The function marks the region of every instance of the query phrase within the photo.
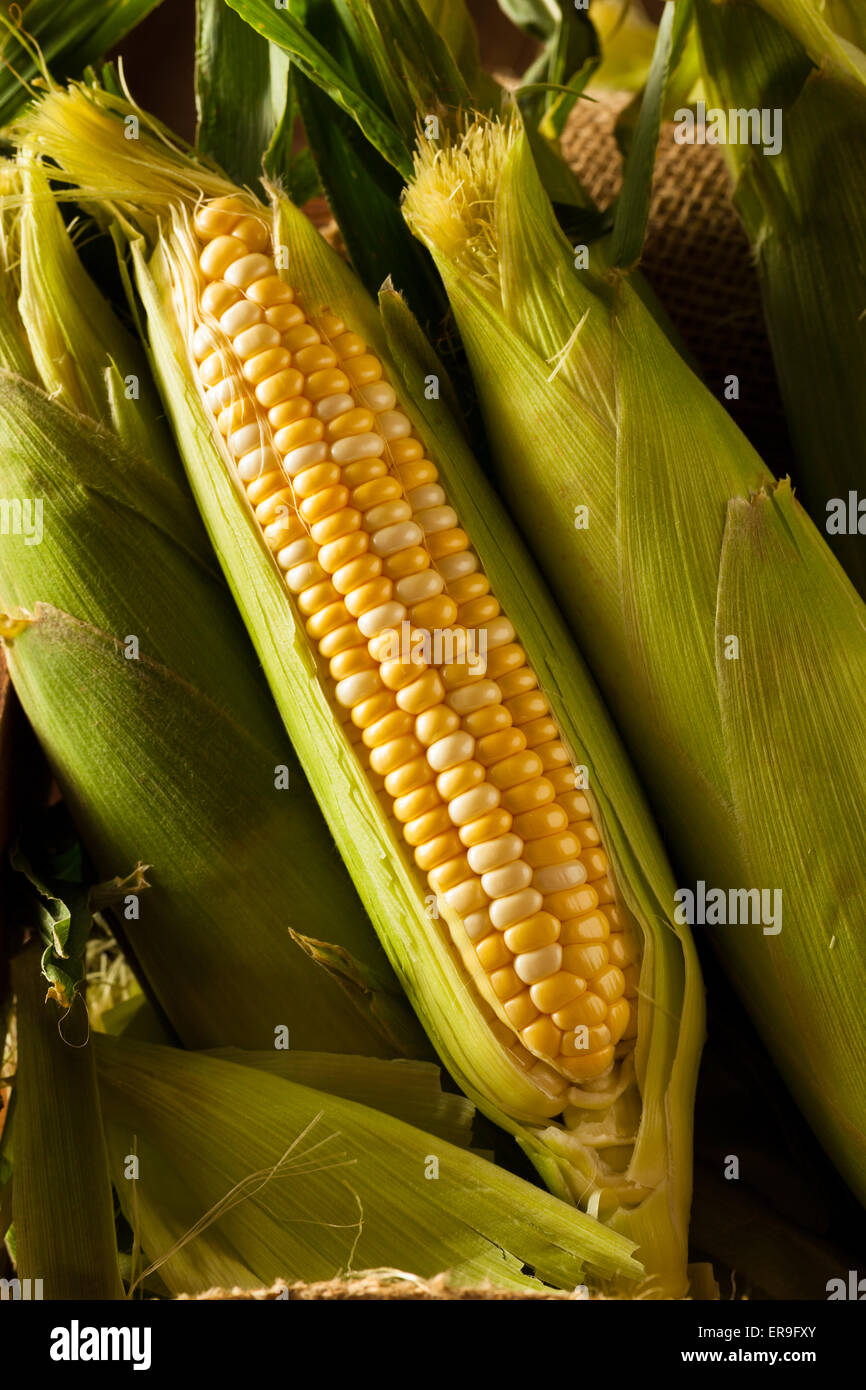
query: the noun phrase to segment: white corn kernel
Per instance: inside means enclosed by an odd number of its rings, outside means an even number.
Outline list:
[[[247,424],[229,435],[227,441],[229,449],[234,457],[240,458],[261,445],[263,432],[259,424]]]
[[[201,325],[194,334],[192,344],[195,361],[200,362],[219,346],[219,341],[209,326]]]
[[[353,409],[355,403],[351,395],[345,394],[336,394],[322,398],[317,402],[314,408],[315,416],[324,421],[329,421],[338,417]]]
[[[454,798],[448,805],[449,815],[455,825],[461,826],[481,817],[498,806],[501,799],[501,794],[498,789],[485,782]]]
[[[339,703],[347,708],[352,708],[361,701],[375,694],[380,688],[380,681],[377,671],[362,671],[346,678],[338,683],[335,688],[335,694]]]
[[[388,440],[403,438],[411,433],[411,422],[402,412],[391,410],[386,410],[378,413],[376,422],[378,430]]]
[[[281,460],[276,451],[269,447],[260,447],[252,450],[241,458],[238,463],[238,472],[241,479],[248,483],[256,480],[268,472],[280,469]]]
[[[230,264],[223,272],[223,278],[230,284],[241,290],[245,289],[255,281],[273,273],[273,262],[267,257],[258,253],[253,253],[242,256]]]
[[[502,899],[529,887],[533,877],[531,867],[522,860],[518,859],[506,865],[482,874],[481,884],[488,896],[494,899]]]
[[[586,868],[581,862],[577,861],[572,863],[547,866],[536,870],[533,876],[533,886],[543,894],[558,892],[578,886],[586,881]]]
[[[417,574],[411,575],[398,580],[395,586],[395,591],[399,599],[406,604],[414,604],[438,596],[444,588],[444,581],[439,573],[432,567]]]
[[[287,571],[286,578],[288,586],[293,593],[301,593],[309,587],[324,580],[327,576],[316,561],[312,560],[293,566]]]
[[[423,533],[414,522],[408,521],[380,530],[371,539],[371,547],[376,555],[387,556],[420,544],[423,539]]]
[[[458,731],[437,740],[427,748],[427,761],[436,772],[445,771],[471,759],[474,753],[475,739],[465,731]]]
[[[558,942],[544,948],[515,957],[513,968],[520,979],[526,984],[533,984],[557,972],[560,968],[562,960],[562,949]]]
[[[494,927],[501,930],[541,910],[543,902],[542,896],[537,890],[527,887],[509,896],[501,898],[491,904],[490,913]]]
[[[372,431],[347,437],[336,441],[331,445],[331,454],[335,463],[344,464],[367,458],[380,457],[384,451],[385,445],[385,439],[379,434]]]
[[[447,498],[443,488],[437,484],[428,484],[416,488],[408,493],[408,499],[414,511],[419,511],[443,504]]]
[[[244,330],[262,321],[264,317],[262,309],[251,300],[243,298],[225,310],[219,320],[220,328],[228,337],[233,338]]]
[[[324,461],[327,457],[327,445],[321,441],[297,447],[288,452],[282,460],[284,469],[289,476],[293,477],[310,467]]]
[[[318,552],[316,545],[310,537],[304,537],[283,548],[279,553],[277,559],[281,568],[288,569],[307,562],[315,560]]]
[[[357,393],[359,399],[364,405],[375,413],[392,410],[396,404],[396,394],[392,386],[383,380],[360,387]]]
[[[437,568],[447,583],[452,582],[475,572],[479,569],[478,557],[469,549],[442,557],[437,562]]]
[[[357,617],[357,624],[363,636],[369,639],[388,629],[397,628],[407,615],[407,610],[402,604],[392,601],[381,605]]]
[[[374,534],[384,528],[411,519],[412,511],[409,503],[400,499],[396,499],[371,507],[365,514],[364,519],[365,528]]]
[[[415,518],[426,534],[432,534],[458,527],[457,513],[452,508],[445,505],[424,510],[416,513]]]
[[[475,873],[483,874],[519,858],[523,852],[524,842],[517,834],[507,833],[496,838],[471,847],[467,853],[468,862]]]
[[[472,682],[451,691],[447,697],[447,703],[457,714],[467,714],[487,706],[500,703],[502,696],[500,686],[494,681],[485,679]]]

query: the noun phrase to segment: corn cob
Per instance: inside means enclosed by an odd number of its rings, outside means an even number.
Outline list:
[[[455,942],[480,990],[527,1066],[536,1057],[568,1081],[596,1080],[611,1073],[617,1044],[626,1052],[636,1031],[637,940],[617,902],[600,836],[543,692],[428,458],[375,354],[333,314],[309,323],[289,286],[276,273],[266,224],[238,196],[208,201],[195,215],[201,286],[193,351],[208,407],[236,462],[238,478],[327,669],[334,706],[358,733],[356,745],[431,890],[452,908],[461,929]]]
[[[449,1071],[483,1112],[513,1132],[552,1189],[638,1241],[656,1293],[684,1292],[691,1106],[702,1014],[693,947],[672,915],[673,883],[608,721],[557,616],[447,412],[426,398],[412,356],[415,333],[397,296],[383,297],[383,324],[354,279],[296,209],[277,198],[272,232],[262,206],[183,153],[142,111],[101,92],[74,87],[38,104],[23,136],[59,164],[63,178],[126,226],[158,375],[199,506],[261,656],[275,699],[390,959]],[[122,119],[133,111],[143,127],[139,142],[124,141]]]

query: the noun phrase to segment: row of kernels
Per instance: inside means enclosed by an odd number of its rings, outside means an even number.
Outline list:
[[[336,596],[335,588],[324,579],[325,572],[319,567],[317,572],[308,576],[317,580],[314,585],[305,587],[303,593],[309,593],[309,587],[313,588],[313,594],[307,598],[306,609],[315,616],[323,611],[328,614],[326,636],[333,628],[337,618],[341,619],[346,615],[341,611],[334,612],[333,600]],[[434,755],[434,762],[437,758],[442,765],[441,771],[450,771],[452,767],[468,761],[470,753],[473,749],[464,744],[456,747],[450,735],[445,735],[445,748],[440,747]],[[483,799],[483,805],[476,788],[469,788],[469,800],[461,809],[472,814],[468,823],[473,824],[475,820],[489,819],[490,814],[496,809],[497,801],[489,791]],[[253,319],[242,323],[239,317],[240,339],[241,350],[246,349],[248,357],[256,357],[260,350],[271,351],[276,347],[272,339],[264,335],[249,337],[249,330]],[[313,515],[314,520],[330,516],[342,509],[342,504],[349,499],[341,492],[332,492]],[[336,484],[336,480],[329,472],[326,476],[320,472],[311,482],[308,488],[299,487],[298,491],[304,496],[315,497],[322,489],[313,485],[313,482],[326,482],[333,488]],[[373,521],[382,520],[392,524],[409,520],[405,511],[401,510],[399,516],[395,514],[397,509],[393,508],[383,515],[374,511]],[[451,523],[457,519],[449,509],[433,520],[433,532],[437,529],[443,530],[447,529],[444,524],[447,520],[449,528],[454,529]],[[498,604],[494,600],[484,608],[472,613],[473,618],[495,619],[498,614]],[[500,646],[509,643],[514,634],[506,619],[494,635],[498,640]],[[458,537],[450,539],[445,549],[456,556],[459,552],[460,547],[465,545],[465,536],[461,532]],[[407,598],[416,597],[420,599],[433,598],[441,594],[441,587],[436,584],[436,593],[430,585],[423,593],[416,592],[414,595],[406,594]],[[316,358],[315,360],[304,361],[304,365],[309,369],[322,369],[333,366],[333,361]],[[442,506],[444,495],[434,494],[429,492],[420,495],[416,500],[428,502],[437,506]],[[304,336],[303,340],[295,339],[293,346],[297,352],[307,351],[312,345],[309,336]],[[381,587],[370,595],[371,599],[388,602],[389,593]],[[360,433],[370,422],[359,415],[354,422],[356,433]],[[309,467],[318,467],[322,463],[319,458],[312,459],[308,456],[302,461]],[[521,893],[525,894],[528,886],[524,874],[517,895],[519,899]],[[379,506],[385,505],[389,499],[381,496],[369,500]],[[333,535],[337,537],[347,533],[342,524],[334,528]],[[408,424],[401,421],[397,433],[405,435],[408,429]],[[277,359],[276,366],[282,371],[287,364],[283,359]],[[515,946],[530,944],[527,940],[515,938]],[[517,888],[516,882],[503,882],[502,887]],[[408,753],[416,751],[413,746],[406,744],[403,751]],[[444,823],[440,814],[435,828],[444,828]],[[259,383],[266,380],[264,373],[259,373]],[[546,935],[550,933],[550,924],[545,922]],[[307,445],[313,441],[309,435],[303,442]],[[388,617],[394,619],[394,608],[388,612]],[[453,612],[446,609],[448,619],[453,618]],[[396,730],[392,721],[389,730],[393,734]],[[285,442],[301,443],[300,439]],[[327,567],[333,574],[333,564]],[[352,346],[358,351],[359,343]],[[427,821],[428,828],[432,828],[431,822]],[[419,483],[417,476],[411,480]],[[459,794],[466,798],[466,791]],[[321,439],[321,434],[316,432],[317,437]],[[504,781],[508,784],[507,773]],[[464,824],[467,824],[466,818],[464,814]],[[363,611],[368,610],[361,604]],[[400,728],[405,731],[405,724]],[[455,758],[455,754],[463,755]],[[460,824],[459,816],[456,823]],[[479,592],[475,597],[481,597]],[[442,744],[441,738],[437,743]],[[519,656],[519,660],[526,659]],[[532,770],[536,770],[534,763]],[[430,469],[435,473],[430,464]],[[480,816],[475,814],[481,812]],[[417,773],[412,774],[417,777]]]

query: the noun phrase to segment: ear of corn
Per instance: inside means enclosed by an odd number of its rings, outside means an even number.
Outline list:
[[[856,982],[863,979],[865,886],[850,873],[866,852],[866,721],[849,683],[864,658],[864,609],[785,485],[778,486],[719,405],[683,365],[622,277],[579,271],[556,225],[518,129],[479,123],[452,147],[422,152],[405,204],[407,216],[438,262],[470,360],[494,450],[496,473],[637,757],[690,891],[782,892],[782,930],[766,934],[750,906],[746,923],[720,925],[712,935],[766,1042],[825,1145],[855,1190],[865,1193],[866,1088],[851,1076],[851,1058],[865,1036]],[[587,524],[575,526],[575,507],[588,507]]]
[[[104,1300],[123,1297],[115,1241],[113,1203],[92,1050],[83,1044],[88,1024],[83,1006],[69,1014],[52,1001],[43,1004],[45,991],[39,968],[39,945],[26,948],[13,962],[13,982],[17,1005],[17,1047],[14,1172],[12,1199],[18,1278],[42,1281],[42,1298]]]
[[[249,647],[210,559],[205,539],[185,490],[172,479],[177,463],[156,464],[15,375],[0,373],[0,496],[44,506],[42,541],[12,532],[0,547],[0,595],[11,675],[102,876],[127,875],[141,860],[150,887],[124,905],[122,923],[127,942],[173,1027],[188,1045],[268,1046],[283,1025],[293,1046],[316,1045],[326,1036],[332,1050],[388,1055],[426,1046],[339,861],[264,689],[250,669]],[[50,282],[54,244],[48,222],[45,241],[22,236],[23,273],[35,296],[43,262]],[[93,391],[107,360],[95,350],[75,364],[75,381]],[[70,342],[78,311],[73,303],[63,327],[42,326],[41,363],[49,359],[48,340]],[[340,968],[324,968],[289,933],[318,942],[320,961],[329,942]],[[64,303],[46,293],[55,315],[63,317]]]
[[[560,621],[446,411],[425,402],[418,330],[393,295],[387,302],[388,332],[410,375],[398,371],[374,307],[297,210],[279,200],[272,235],[262,207],[236,193],[227,200],[206,170],[161,157],[160,133],[141,134],[141,169],[112,177],[125,107],[95,92],[73,89],[42,102],[27,128],[72,183],[142,229],[131,250],[157,372],[202,515],[254,640],[281,713],[393,965],[447,1067],[478,1106],[517,1137],[553,1189],[637,1241],[660,1293],[684,1292],[691,1104],[702,1024],[700,989],[692,944],[672,918],[673,883],[615,736]],[[456,656],[395,655],[388,645],[402,624],[465,643]],[[487,667],[470,666],[472,629],[481,630],[489,647]],[[276,272],[271,235],[298,291]],[[153,186],[160,190],[165,236],[151,235],[158,205]],[[196,179],[209,202],[197,207],[188,192]]]
[[[172,1291],[194,1292],[215,1286],[254,1288],[281,1278],[313,1281],[367,1268],[398,1268],[426,1278],[447,1269],[456,1286],[490,1282],[501,1288],[539,1289],[542,1281],[559,1289],[608,1280],[624,1270],[634,1279],[641,1273],[625,1241],[554,1198],[470,1152],[386,1114],[247,1065],[100,1036],[94,1040],[113,1172],[126,1218],[140,1235],[146,1261],[157,1263],[199,1225],[203,1231],[159,1266],[158,1274]],[[140,1156],[139,1179],[133,1183],[123,1174],[135,1141]]]
[[[866,285],[861,250],[866,234],[863,192],[866,175],[866,22],[831,30],[824,7],[808,4],[766,5],[761,9],[720,6],[700,0],[695,9],[704,76],[712,103],[718,107],[779,110],[782,134],[780,151],[770,158],[748,143],[725,146],[735,179],[734,200],[753,246],[773,355],[798,464],[797,491],[862,595],[866,594],[866,553],[862,535],[833,519],[833,504],[848,507],[849,493],[862,494],[866,428],[866,322],[862,314]]]

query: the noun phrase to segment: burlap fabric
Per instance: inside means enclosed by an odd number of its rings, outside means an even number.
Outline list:
[[[739,381],[739,400],[723,400],[727,409],[773,471],[784,475],[789,469],[790,449],[762,313],[759,287],[751,248],[731,201],[731,182],[722,152],[716,146],[676,144],[672,123],[662,127],[656,164],[648,231],[641,269],[664,306],[709,388],[722,400],[726,377],[736,375]],[[598,100],[578,102],[563,139],[566,157],[594,201],[606,209],[621,187],[622,163],[614,135],[615,120],[629,99],[626,95],[596,94]]]
[[[387,1300],[432,1301],[505,1301],[511,1300],[572,1301],[577,1295],[553,1291],[538,1293],[517,1293],[488,1286],[456,1289],[449,1287],[447,1275],[439,1275],[427,1281],[412,1276],[389,1274],[373,1271],[349,1280],[334,1280],[311,1284],[277,1282],[269,1288],[253,1291],[215,1289],[192,1297],[192,1301],[213,1300],[248,1301],[275,1301],[280,1300],[303,1301],[376,1301]],[[178,1301],[186,1301],[190,1296],[182,1295]]]

